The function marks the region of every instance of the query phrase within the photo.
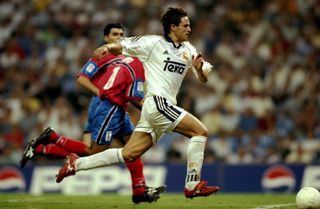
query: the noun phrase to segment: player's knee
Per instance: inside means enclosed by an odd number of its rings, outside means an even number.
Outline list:
[[[92,148],[87,148],[85,151],[84,156],[88,156],[93,154],[92,150],[90,149]]]
[[[208,137],[209,133],[208,129],[203,125],[202,124],[201,128],[196,131],[195,135],[201,136]]]
[[[132,152],[126,150],[122,150],[122,156],[125,162],[131,162],[135,160],[139,157],[138,155]]]
[[[203,136],[208,137],[209,135],[209,133],[208,128],[204,126],[203,135]]]
[[[195,123],[191,126],[189,127],[190,133],[189,131],[190,137],[196,136],[199,136],[208,137],[209,133],[208,129],[202,122],[198,121],[196,122],[198,123]]]

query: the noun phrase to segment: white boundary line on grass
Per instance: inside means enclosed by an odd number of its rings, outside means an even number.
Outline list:
[[[295,203],[286,203],[288,204],[283,204],[269,205],[262,206],[254,208],[252,209],[271,209],[275,208],[286,207],[296,205]]]

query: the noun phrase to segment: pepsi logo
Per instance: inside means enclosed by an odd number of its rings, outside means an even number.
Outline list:
[[[6,167],[1,167],[0,172],[0,192],[6,192],[21,191],[25,191],[26,187],[25,179],[23,173],[22,175],[21,171],[14,167],[8,166],[4,166]]]
[[[293,192],[295,188],[296,180],[295,176],[291,169],[285,166],[281,165],[276,165],[268,168],[264,173],[262,177],[262,187],[263,191],[268,192],[284,192],[289,193]]]

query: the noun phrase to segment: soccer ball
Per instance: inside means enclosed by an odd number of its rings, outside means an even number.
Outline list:
[[[320,209],[320,192],[316,189],[312,187],[304,187],[297,193],[296,198],[296,203],[298,208],[301,209]]]

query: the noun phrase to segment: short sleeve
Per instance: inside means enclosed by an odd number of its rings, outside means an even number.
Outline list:
[[[160,36],[150,35],[146,35],[148,36],[138,36],[123,38],[120,42],[123,48],[122,51],[124,55],[137,57],[143,62],[147,60],[151,53],[152,49],[158,40],[159,40]]]

